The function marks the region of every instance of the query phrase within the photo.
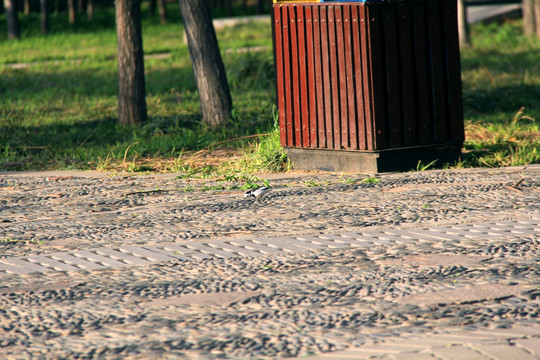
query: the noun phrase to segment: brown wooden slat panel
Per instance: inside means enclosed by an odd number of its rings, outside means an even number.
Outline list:
[[[298,53],[299,66],[300,88],[299,98],[301,107],[301,129],[302,147],[309,147],[310,143],[309,114],[309,95],[307,70],[306,47],[305,37],[306,27],[304,12],[304,5],[298,5],[296,14],[297,18]]]
[[[450,112],[448,121],[450,122],[449,130],[450,132],[450,141],[455,142],[464,142],[464,125],[462,101],[462,90],[461,73],[457,17],[457,3],[453,0],[443,0],[445,18],[444,21],[444,27],[446,36],[447,52],[447,82],[449,90],[449,100],[448,107]]]
[[[274,49],[275,53],[276,69],[276,85],[278,108],[279,114],[280,140],[281,146],[287,146],[285,103],[284,74],[282,36],[282,26],[281,7],[273,6],[273,12],[274,28],[275,44]]]
[[[352,34],[351,25],[351,9],[357,8],[354,6],[345,6],[343,9],[343,21],[345,62],[346,72],[346,85],[347,91],[346,95],[347,111],[347,117],[349,132],[348,137],[349,143],[348,145],[350,149],[357,150],[358,148],[357,133],[357,117],[355,109],[355,101],[354,76],[354,71],[352,58],[353,54],[353,45],[351,39]]]
[[[320,20],[321,42],[322,65],[323,75],[323,87],[324,109],[325,145],[326,148],[333,148],[332,105],[331,79],[330,70],[329,45],[327,15],[327,6],[320,6]]]
[[[339,100],[340,95],[339,92],[339,70],[337,58],[337,47],[335,17],[335,11],[336,7],[332,6],[327,7],[328,34],[330,61],[331,94],[332,115],[331,124],[333,137],[332,141],[334,149],[339,150],[341,147],[340,117]]]
[[[354,57],[354,79],[356,99],[356,110],[357,108],[356,122],[358,130],[358,149],[367,151],[368,147],[366,140],[366,122],[371,121],[369,110],[369,92],[364,86],[364,70],[363,65],[365,65],[366,61],[361,60],[366,57],[366,46],[367,48],[365,33],[365,13],[364,6],[356,6],[351,8],[351,18],[352,38]],[[359,12],[360,8],[363,15],[361,17]],[[368,101],[364,103],[366,96]]]
[[[293,5],[289,7],[289,17],[290,39],[291,53],[292,75],[292,83],[289,85],[292,86],[293,116],[292,118],[294,131],[294,147],[302,147],[301,118],[301,112],[300,99],[301,95],[300,91],[299,56],[297,22],[297,18],[296,14],[297,6]]]
[[[412,39],[411,18],[413,14],[410,2],[397,3],[397,9],[399,36],[400,40],[399,42],[401,57],[401,67],[400,71],[402,84],[401,89],[401,95],[403,126],[402,132],[403,136],[403,146],[414,146],[419,144],[416,120],[416,114],[414,94],[416,85],[413,76],[413,59],[415,55],[415,50],[413,46]]]
[[[368,77],[369,79],[369,85],[372,93],[370,97],[371,103],[371,107],[372,119],[371,123],[373,136],[373,149],[383,149],[387,148],[386,136],[387,132],[384,104],[385,100],[384,91],[385,76],[383,67],[384,61],[384,53],[381,44],[383,40],[382,33],[382,19],[380,5],[374,4],[371,6],[365,6],[366,12],[367,32],[369,51],[366,58],[369,59],[370,64]]]
[[[294,146],[293,116],[293,105],[292,82],[291,57],[290,50],[289,25],[288,8],[283,6],[282,17],[282,26],[283,30],[282,34],[284,67],[283,68],[284,73],[285,95],[286,128],[287,139],[286,144],[290,147]]]
[[[318,140],[318,147],[322,148],[326,148],[327,144],[326,140],[325,123],[324,92],[323,68],[322,61],[321,36],[320,6],[314,6],[312,11],[313,21],[314,48],[315,78],[315,86],[317,103],[317,118]]]
[[[345,43],[344,38],[345,20],[343,15],[344,9],[342,12],[343,6],[335,6],[335,13],[336,34],[337,54],[337,61],[339,77],[339,99],[336,99],[336,104],[339,100],[339,115],[338,119],[340,122],[340,136],[341,140],[337,145],[341,148],[347,149],[350,148],[349,144],[350,128],[349,124],[350,120],[348,112],[348,104],[347,100],[348,96],[347,87],[347,75],[345,51],[348,46]],[[348,9],[349,5],[344,7]]]
[[[430,83],[428,77],[429,66],[426,29],[425,8],[425,0],[423,0],[413,5],[413,29],[414,39],[413,43],[415,51],[414,63],[415,81],[416,88],[415,95],[415,102],[417,110],[419,141],[419,145],[426,145],[432,143],[430,113]]]
[[[446,128],[446,120],[445,102],[446,80],[443,71],[444,68],[442,44],[440,6],[440,0],[429,0],[427,3],[427,12],[428,32],[431,60],[430,68],[431,72],[431,100],[433,112],[432,113],[434,143],[445,143],[447,135]]]
[[[312,12],[313,6],[305,6],[305,13],[306,37],[306,64],[308,80],[309,106],[309,128],[310,134],[309,147],[318,147],[317,118],[316,88],[315,83],[315,73],[314,52],[313,48],[314,40],[313,25]]]
[[[400,57],[398,43],[398,31],[396,17],[396,9],[395,4],[389,4],[381,10],[383,22],[384,44],[384,54],[382,59],[386,67],[384,71],[386,76],[386,97],[385,101],[386,105],[386,127],[385,135],[387,143],[387,147],[392,148],[401,147],[401,122],[401,78]]]

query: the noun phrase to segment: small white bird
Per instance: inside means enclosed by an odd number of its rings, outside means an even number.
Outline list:
[[[244,196],[245,198],[249,197],[253,197],[257,200],[262,197],[269,191],[272,190],[268,187],[258,187],[260,188],[252,189],[247,191]]]

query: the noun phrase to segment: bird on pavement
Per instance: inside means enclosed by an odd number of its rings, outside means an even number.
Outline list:
[[[256,201],[257,200],[262,197],[269,191],[270,191],[270,188],[265,186],[266,187],[261,187],[254,189],[247,190],[243,198],[254,197]]]

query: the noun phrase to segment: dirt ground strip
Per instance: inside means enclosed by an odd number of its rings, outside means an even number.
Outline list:
[[[538,324],[540,301],[540,241],[534,233],[454,241],[427,241],[353,249],[196,261],[176,261],[91,271],[57,272],[2,276],[0,283],[0,358],[13,359],[99,359],[205,359],[278,358],[327,353],[404,336],[492,329],[505,329]],[[318,234],[375,229],[405,229],[453,224],[525,219],[540,216],[539,190],[540,166],[505,169],[437,171],[381,175],[291,174],[268,178],[273,189],[265,198],[256,202],[243,199],[243,191],[229,179],[229,190],[211,190],[223,181],[191,181],[173,176],[144,175],[140,176],[71,173],[51,174],[0,174],[0,257],[7,257],[128,244],[147,245],[173,241],[182,243],[214,239]]]

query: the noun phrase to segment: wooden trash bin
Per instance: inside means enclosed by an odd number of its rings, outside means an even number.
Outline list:
[[[460,60],[457,27],[457,5],[455,0],[376,0],[362,3],[343,2],[325,3],[278,3],[273,5],[272,15],[277,94],[281,143],[293,163],[294,168],[368,173],[415,169],[420,161],[425,164],[436,160],[440,163],[453,162],[459,158],[464,138]]]

